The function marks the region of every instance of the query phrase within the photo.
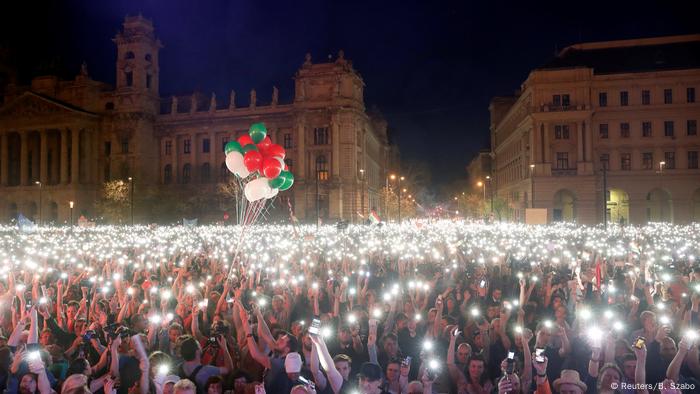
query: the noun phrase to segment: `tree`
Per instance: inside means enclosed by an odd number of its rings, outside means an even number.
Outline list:
[[[105,221],[113,223],[123,223],[125,220],[128,212],[129,204],[129,183],[122,180],[107,181],[103,184],[102,197],[96,204],[96,209],[98,213]]]

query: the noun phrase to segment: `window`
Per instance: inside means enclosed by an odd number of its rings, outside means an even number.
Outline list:
[[[691,87],[687,88],[687,103],[695,103],[695,89],[696,88]]]
[[[293,160],[291,159],[284,159],[285,163],[287,166],[289,172],[293,172]]]
[[[689,136],[693,135],[691,136],[697,135],[697,121],[695,120],[687,120],[687,135]]]
[[[191,140],[189,139],[185,139],[183,143],[183,152],[186,154],[190,154],[191,152]]]
[[[600,160],[601,168],[608,169],[609,167],[609,154],[605,153],[600,155]]]
[[[319,155],[316,159],[316,171],[318,180],[324,181],[329,179],[328,178],[329,174],[328,173],[328,166],[326,157],[323,155]]]
[[[673,137],[674,135],[674,122],[672,121],[664,121],[664,135],[668,137]]]
[[[602,107],[606,107],[607,105],[607,93],[605,92],[600,92],[599,95],[599,106]]]
[[[183,166],[182,175],[182,183],[186,184],[190,182],[191,176],[191,165],[188,163]]]
[[[220,182],[226,182],[228,179],[230,172],[227,167],[225,163],[222,163],[220,167],[219,178]]]
[[[146,77],[146,88],[149,89],[151,88],[152,82],[152,76],[151,74],[147,74]]]
[[[132,86],[133,84],[133,72],[129,71],[125,72],[125,78],[126,86]]]
[[[643,169],[648,170],[654,169],[653,168],[653,153],[651,152],[643,152],[642,155],[642,163]]]
[[[317,145],[326,145],[329,143],[328,132],[328,127],[322,127],[318,128],[314,128],[314,144]]]
[[[642,122],[642,136],[645,137],[651,137],[652,135],[652,123],[650,122]]]
[[[167,164],[164,168],[163,178],[164,184],[170,184],[172,181],[172,166],[169,164]]]
[[[664,104],[672,104],[672,89],[664,89]]]
[[[557,159],[556,168],[559,169],[568,169],[568,152],[557,152],[557,156],[556,154]]]
[[[698,151],[688,151],[688,168],[691,169],[698,169]]]
[[[201,165],[200,173],[200,177],[201,183],[209,183],[211,179],[211,170],[210,165],[209,163],[205,163]]]
[[[125,55],[125,59],[133,59],[135,58],[135,54],[131,51],[127,51]]]
[[[621,91],[620,94],[620,105],[623,106],[627,106],[629,105],[628,100],[628,92],[626,91]]]
[[[222,152],[225,152],[225,149],[228,142],[229,142],[228,137],[223,137],[222,140]]]
[[[563,96],[562,94],[562,106],[567,107],[570,105],[570,97],[568,94],[564,94]]]
[[[630,136],[630,130],[629,123],[621,123],[620,126],[620,136],[623,138],[629,138]]]
[[[623,153],[620,155],[621,161],[621,169],[627,171],[631,170],[631,154],[629,153]]]
[[[608,124],[600,124],[599,133],[600,138],[603,139],[607,139],[608,137]]]
[[[152,61],[152,57],[151,54],[146,54],[144,58],[147,62],[151,62]]]
[[[561,96],[559,95],[553,95],[553,99],[552,102],[553,106],[561,106]]]
[[[129,151],[129,142],[128,138],[122,138],[121,141],[121,153],[123,154],[127,154]]]
[[[105,105],[105,110],[114,110],[115,107],[113,102],[107,102]]]
[[[206,138],[202,140],[202,152],[205,153],[209,153],[210,151],[210,139],[208,138]]]
[[[111,141],[105,141],[104,144],[104,150],[105,156],[109,157],[111,154]]]
[[[665,152],[664,155],[664,159],[665,163],[664,168],[667,169],[675,169],[675,152]]]
[[[567,125],[556,125],[555,128],[555,139],[569,139],[569,126]]]
[[[165,152],[165,155],[171,155],[172,149],[172,142],[171,140],[167,140],[166,139],[164,148]]]
[[[642,90],[642,104],[645,105],[649,105],[650,103],[650,91],[648,90]]]
[[[292,142],[293,142],[291,133],[285,133],[283,139],[283,146],[285,149],[289,149],[292,148]]]

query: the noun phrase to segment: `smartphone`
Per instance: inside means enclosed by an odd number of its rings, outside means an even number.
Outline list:
[[[544,354],[545,349],[543,348],[536,348],[535,357],[535,362],[539,363],[543,363],[545,361]]]
[[[412,357],[410,356],[408,356],[403,359],[402,364],[403,367],[407,367],[411,365]]]
[[[312,321],[311,325],[309,328],[309,333],[312,335],[319,335],[320,333],[320,329],[321,323],[319,319],[314,318]]]
[[[506,369],[506,374],[509,375],[513,374],[515,362],[514,358],[515,354],[514,352],[508,352],[507,361],[506,359],[507,364]]]
[[[634,343],[633,346],[638,349],[642,349],[646,341],[647,340],[643,337],[641,336],[637,338]]]
[[[315,390],[315,384],[302,376],[299,376],[299,381],[301,381],[304,385],[308,386],[314,390]]]
[[[486,281],[485,280],[481,280],[480,284],[479,285],[480,288],[485,288],[486,284]]]

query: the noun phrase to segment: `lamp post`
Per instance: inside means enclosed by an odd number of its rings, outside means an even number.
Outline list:
[[[39,191],[39,225],[42,225],[42,184],[40,181],[36,181],[35,184],[38,185]]]
[[[386,212],[387,222],[390,218],[389,197],[389,190],[390,192],[389,185],[390,185],[389,180],[391,179],[392,181],[396,179],[396,175],[392,174],[386,179],[386,191],[385,202]]]
[[[133,179],[132,177],[128,177],[130,193],[130,208],[131,224],[133,227],[134,223],[134,199],[133,201],[134,193],[134,188]]]
[[[398,182],[398,188],[397,186],[398,192],[398,222],[400,225],[401,221],[401,190],[402,192],[401,185],[401,181],[405,180],[403,176],[400,176]]]
[[[603,162],[603,167],[601,171],[602,171],[603,175],[603,200],[604,202],[603,207],[604,227],[607,228],[608,221],[607,208],[608,199],[607,188],[607,166],[606,162]]]
[[[531,208],[534,208],[534,170],[535,166],[534,164],[530,164],[530,169],[531,187],[531,191],[530,195],[531,199]]]
[[[319,190],[319,186],[320,170],[317,169],[316,172],[316,229],[318,230],[319,226],[320,216],[320,203],[319,201],[320,197]]]
[[[490,176],[486,176],[486,179],[489,184],[489,189],[490,207],[490,211],[492,215],[493,213],[493,189],[491,183],[491,178]]]
[[[73,217],[74,201],[69,201],[70,213],[70,226],[72,230],[73,224]]]

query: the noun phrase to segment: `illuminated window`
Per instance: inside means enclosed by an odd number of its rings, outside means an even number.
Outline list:
[[[328,180],[329,175],[328,170],[328,165],[326,157],[323,155],[319,155],[316,159],[316,169],[318,180],[322,180],[323,181]]]

